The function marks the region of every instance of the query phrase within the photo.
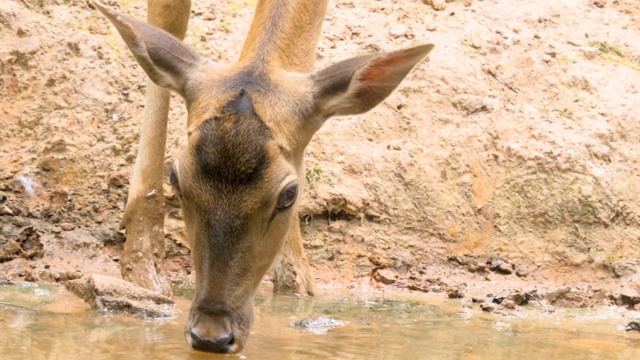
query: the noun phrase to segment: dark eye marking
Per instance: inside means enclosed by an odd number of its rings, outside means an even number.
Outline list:
[[[294,184],[286,187],[280,194],[277,201],[276,210],[281,211],[285,210],[290,207],[294,204],[297,198],[298,190],[298,184]]]

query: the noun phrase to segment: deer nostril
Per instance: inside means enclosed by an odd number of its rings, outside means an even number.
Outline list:
[[[228,334],[220,337],[216,339],[205,339],[198,336],[192,331],[190,331],[191,340],[191,345],[194,349],[207,352],[224,353],[231,352],[235,341],[233,333]]]

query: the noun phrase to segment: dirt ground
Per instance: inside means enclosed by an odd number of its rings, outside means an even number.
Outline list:
[[[306,248],[320,288],[344,287],[390,291],[440,292],[454,298],[485,299],[510,309],[534,300],[557,306],[617,305],[640,311],[640,107],[640,3],[635,0],[446,1],[395,0],[337,0],[330,3],[318,49],[317,68],[359,54],[401,48],[422,43],[436,43],[434,51],[385,102],[366,115],[330,119],[307,150],[307,187],[300,217]],[[119,276],[118,260],[124,238],[117,230],[124,206],[131,167],[136,151],[146,78],[110,23],[82,0],[2,0],[0,10],[0,278],[59,283],[91,273]],[[195,1],[186,43],[217,62],[235,61],[251,20],[255,0]],[[174,282],[193,280],[179,204],[167,181],[166,263]],[[186,140],[183,100],[174,95],[166,167]],[[144,17],[144,1],[110,0],[105,4],[140,18]]]

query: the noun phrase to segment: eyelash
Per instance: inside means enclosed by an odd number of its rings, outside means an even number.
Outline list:
[[[284,210],[292,206],[295,202],[297,198],[298,186],[294,185],[286,188],[280,195],[278,199],[276,210],[280,211]]]

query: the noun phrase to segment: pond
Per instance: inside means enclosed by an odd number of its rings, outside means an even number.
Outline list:
[[[247,348],[238,357],[242,359],[517,359],[640,359],[640,333],[625,332],[621,315],[612,309],[586,310],[558,310],[553,313],[542,313],[539,308],[524,309],[513,316],[501,316],[463,308],[459,300],[437,301],[415,296],[323,290],[324,294],[313,299],[271,295],[265,286],[256,299],[256,319]],[[0,359],[200,359],[222,357],[191,351],[183,335],[192,290],[177,289],[177,302],[181,312],[177,318],[166,320],[143,320],[117,315],[103,315],[89,309],[72,295],[57,287],[23,283],[0,287]],[[336,327],[312,331],[289,326],[295,321],[325,316],[344,324]]]

